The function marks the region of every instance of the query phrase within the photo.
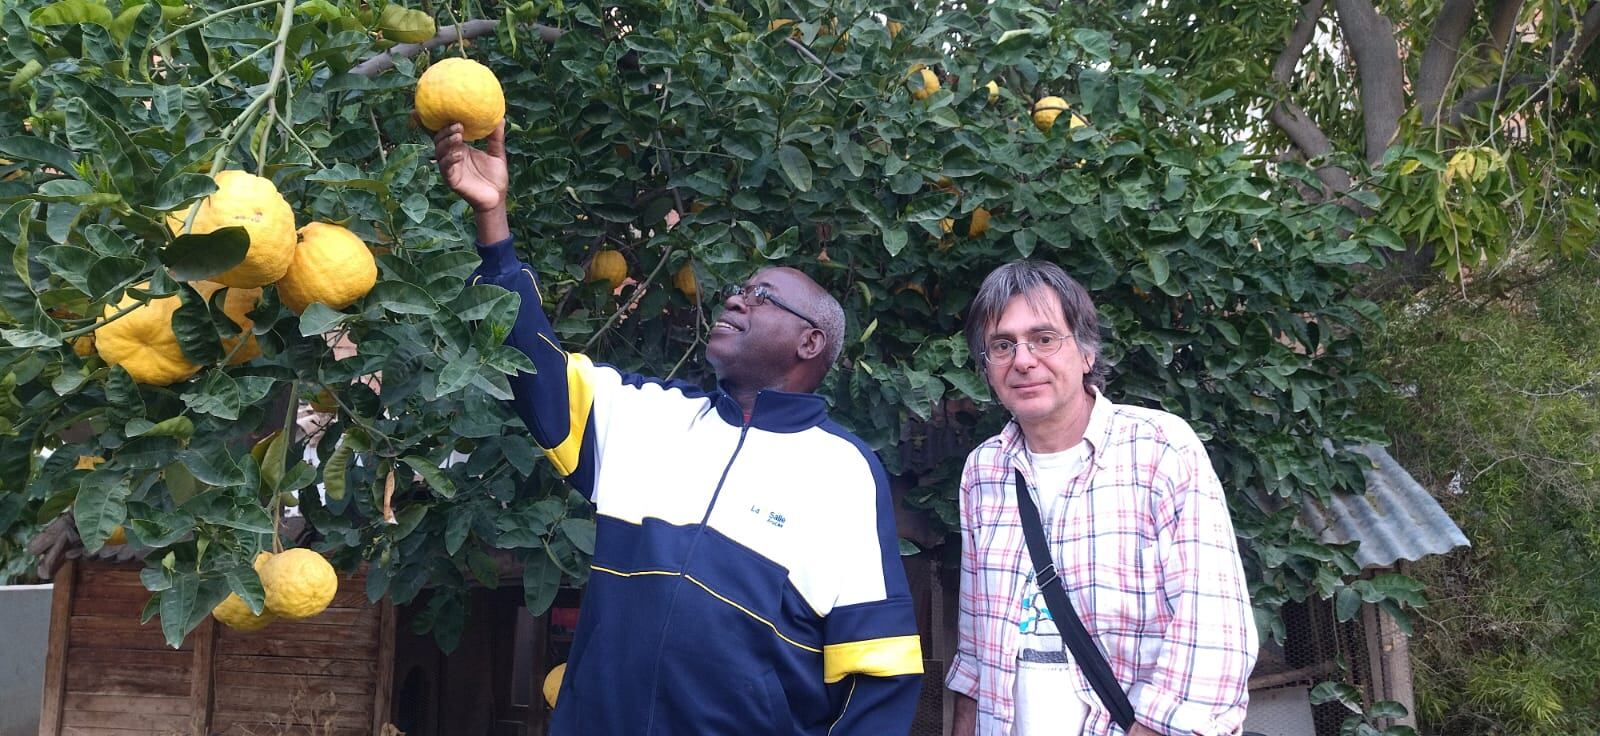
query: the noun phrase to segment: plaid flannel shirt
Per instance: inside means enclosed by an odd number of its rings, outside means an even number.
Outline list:
[[[1065,493],[1064,511],[1044,520],[1051,551],[1071,600],[1133,704],[1137,722],[1165,734],[1226,735],[1240,731],[1248,702],[1247,679],[1256,659],[1258,641],[1232,524],[1219,480],[1198,437],[1181,418],[1164,412],[1114,404],[1098,392],[1085,433],[1091,458],[1066,488],[1044,489],[1037,486],[1019,427],[1013,422],[968,455],[961,483],[962,561],[957,654],[947,677],[947,688],[977,699],[978,736],[1008,736],[1013,725],[1018,646],[1017,611],[1031,566],[1016,507],[1013,468],[1019,469],[1037,493]],[[1090,705],[1086,735],[1122,734],[1079,670],[1077,695]]]

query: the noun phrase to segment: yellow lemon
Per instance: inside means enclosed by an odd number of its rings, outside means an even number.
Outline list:
[[[223,601],[212,609],[213,619],[235,630],[246,632],[253,632],[261,630],[277,619],[277,615],[264,606],[260,615],[252,612],[248,604],[235,593],[230,593]]]
[[[263,572],[265,565],[273,556],[272,552],[262,551],[257,554],[252,563],[253,568],[259,576]]]
[[[267,558],[259,573],[265,594],[266,607],[283,619],[298,620],[315,616],[327,608],[337,591],[337,575],[326,559],[314,551],[303,548],[293,548]]]
[[[1000,88],[996,81],[990,81],[984,86],[987,90],[987,102],[991,104],[998,100],[1000,92]]]
[[[596,253],[589,266],[587,272],[587,281],[608,281],[613,290],[620,287],[624,282],[627,276],[627,265],[626,260],[620,252],[607,249]]]
[[[561,663],[552,668],[548,673],[543,683],[542,689],[543,695],[547,703],[551,708],[555,707],[561,684],[563,680],[566,663]]]
[[[346,228],[328,223],[312,222],[299,230],[299,241],[292,263],[277,285],[280,300],[295,313],[302,313],[312,302],[320,302],[334,309],[341,309],[364,297],[375,285],[378,273],[374,256],[362,240]]]
[[[941,84],[937,75],[931,70],[919,64],[913,67],[908,77],[907,85],[913,97],[918,100],[924,100],[941,89]],[[913,79],[920,79],[920,89],[913,83]]]
[[[463,138],[469,141],[481,139],[492,133],[505,116],[505,100],[500,82],[491,70],[475,61],[457,56],[435,62],[419,79],[415,93],[415,109],[423,125],[434,132],[453,123],[460,123],[463,127]]]
[[[225,354],[233,355],[228,364],[235,365],[247,362],[261,355],[260,347],[252,331],[253,322],[248,313],[255,308],[262,294],[262,288],[230,288],[224,298],[223,311],[240,330],[241,335],[223,338],[222,345]],[[208,302],[218,289],[224,288],[222,284],[210,281],[198,281],[190,283]],[[242,339],[245,343],[243,347],[237,347]]]
[[[173,315],[180,305],[180,298],[176,295],[157,299],[136,307],[122,317],[99,328],[94,332],[96,348],[107,364],[122,366],[137,383],[164,386],[190,377],[200,370],[200,366],[192,362],[182,353],[171,323]],[[107,305],[104,313],[107,317],[121,309],[139,303],[131,293],[125,296],[119,305]]]
[[[698,301],[698,282],[692,264],[685,263],[675,274],[673,282],[677,289],[692,301]]]
[[[243,261],[213,279],[223,285],[241,288],[257,288],[278,280],[287,269],[294,252],[294,213],[271,181],[242,171],[230,170],[220,172],[213,177],[218,189],[199,204],[191,230],[194,234],[205,234],[228,226],[243,226],[249,234],[249,248]],[[170,213],[167,220],[172,232],[180,234],[189,211]]]
[[[1041,132],[1048,133],[1052,128],[1055,120],[1063,112],[1069,109],[1069,105],[1062,97],[1048,96],[1038,100],[1034,105],[1032,111],[1032,119],[1035,125]],[[1070,128],[1082,127],[1088,123],[1075,113],[1070,116]]]
[[[978,207],[972,212],[968,228],[968,236],[974,238],[980,237],[988,230],[990,221],[990,213],[986,208]]]

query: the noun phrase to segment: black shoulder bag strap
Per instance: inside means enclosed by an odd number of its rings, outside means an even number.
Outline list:
[[[1105,657],[1097,646],[1074,609],[1059,576],[1046,540],[1041,518],[1021,471],[1015,471],[1017,499],[1024,535],[1035,570],[1035,582],[1044,596],[1055,623],[1075,661],[1085,674],[1092,687],[1117,724],[1127,731],[1134,724],[1134,713],[1131,703],[1112,671]]]

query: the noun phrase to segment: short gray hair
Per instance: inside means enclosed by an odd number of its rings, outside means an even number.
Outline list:
[[[1082,356],[1094,358],[1093,369],[1084,375],[1084,388],[1101,389],[1105,387],[1108,369],[1099,356],[1101,341],[1098,315],[1089,293],[1059,266],[1045,261],[1021,259],[1003,265],[991,272],[982,283],[969,308],[964,330],[970,352],[977,368],[983,372],[985,351],[988,336],[998,322],[1006,305],[1014,296],[1024,296],[1035,309],[1043,311],[1041,289],[1053,290],[1059,299],[1065,320]]]
[[[806,310],[824,333],[827,341],[825,352],[823,356],[826,365],[831,368],[835,364],[842,353],[846,326],[845,313],[837,299],[819,287],[814,297]]]

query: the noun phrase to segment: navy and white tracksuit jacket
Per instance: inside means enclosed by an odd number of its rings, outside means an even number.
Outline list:
[[[920,691],[921,648],[897,541],[886,474],[869,448],[829,418],[821,396],[762,391],[748,420],[732,396],[686,384],[631,375],[561,350],[544,312],[531,268],[517,261],[510,239],[478,248],[483,261],[470,282],[497,285],[521,295],[519,318],[506,342],[528,354],[539,372],[513,376],[514,406],[559,473],[596,504],[597,532],[592,570],[550,733],[555,736],[734,735],[899,736],[908,732]]]

